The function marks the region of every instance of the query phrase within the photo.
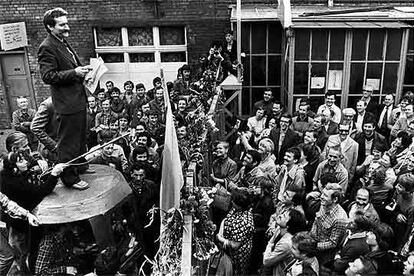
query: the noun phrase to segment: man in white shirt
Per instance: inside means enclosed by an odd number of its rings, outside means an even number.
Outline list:
[[[333,120],[334,122],[339,124],[341,120],[341,109],[337,106],[335,104],[335,93],[330,91],[328,91],[325,95],[325,104],[319,106],[317,113],[324,114],[324,112],[326,109],[331,110],[334,112]]]

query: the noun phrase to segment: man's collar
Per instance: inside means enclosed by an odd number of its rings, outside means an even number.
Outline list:
[[[65,44],[65,40],[61,38],[60,38],[54,34],[52,33],[50,33],[51,36],[55,38],[60,42],[64,44]]]

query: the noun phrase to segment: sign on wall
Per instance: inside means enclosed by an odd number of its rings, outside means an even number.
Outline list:
[[[0,27],[0,41],[1,49],[4,50],[10,50],[26,46],[28,45],[26,32],[25,23],[23,22],[16,22],[18,23],[1,24]]]

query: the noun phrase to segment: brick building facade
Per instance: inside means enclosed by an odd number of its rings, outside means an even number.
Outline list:
[[[0,24],[15,22],[25,22],[29,46],[20,49],[8,51],[0,51],[0,60],[4,60],[0,68],[0,127],[9,127],[10,115],[15,105],[6,76],[7,58],[14,55],[22,57],[25,74],[28,78],[27,91],[15,91],[13,95],[26,95],[32,98],[34,107],[49,95],[49,90],[40,78],[36,57],[38,46],[46,36],[46,32],[42,23],[43,14],[47,9],[60,6],[68,11],[71,30],[69,41],[76,50],[84,63],[88,63],[90,58],[99,55],[122,59],[121,65],[114,65],[113,70],[124,68],[126,61],[137,61],[133,68],[139,68],[143,59],[149,58],[151,62],[159,63],[164,58],[169,59],[169,54],[174,48],[155,41],[160,39],[162,30],[167,28],[183,28],[185,45],[176,48],[185,53],[179,61],[183,63],[195,63],[200,55],[206,54],[211,40],[223,39],[223,32],[231,27],[232,10],[231,5],[235,5],[237,1],[221,0],[123,0],[116,1],[104,0],[75,0],[70,2],[59,0],[52,1],[20,0],[12,1],[0,0],[0,9],[2,13]],[[250,65],[245,65],[247,69],[255,69],[254,60],[259,60],[261,55],[264,57],[265,71],[269,71],[276,76],[273,84],[272,77],[264,76],[265,81],[257,85],[248,77],[245,85],[243,101],[252,101],[256,99],[262,86],[274,86],[277,95],[284,94],[282,79],[283,72],[288,70],[282,60],[284,53],[284,47],[277,46],[274,54],[257,54],[256,58],[252,47]],[[257,26],[254,20],[248,20],[243,23],[243,48],[251,44],[251,37],[255,32],[255,27],[266,28],[268,41],[273,29],[282,37],[277,43],[284,43],[284,34],[279,23],[276,18],[263,21],[257,18],[261,22]],[[159,47],[125,47],[124,42],[131,38],[124,35],[137,28],[145,28],[151,32],[159,33],[152,38]],[[356,0],[340,1],[334,0],[334,7],[349,8],[371,7],[375,5],[402,6],[414,6],[412,0],[402,1],[366,1]],[[119,33],[120,44],[115,47],[100,47],[98,42],[99,30],[118,29]],[[247,7],[258,6],[275,8],[277,1],[261,0],[242,1],[242,6]],[[293,6],[309,5],[326,9],[327,1],[313,1],[291,0]],[[293,97],[293,93],[286,90],[287,97]],[[272,64],[276,64],[280,68],[275,69]],[[129,73],[136,69],[127,69]],[[151,51],[158,53],[153,56]],[[249,109],[242,112],[247,114]],[[293,98],[289,102],[292,106]],[[120,86],[121,82],[116,85]]]

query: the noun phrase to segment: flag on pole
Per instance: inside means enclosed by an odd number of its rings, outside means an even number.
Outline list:
[[[284,28],[288,28],[292,26],[292,20],[291,5],[290,0],[278,0],[278,7],[277,12],[279,19],[281,23]]]
[[[184,181],[179,152],[178,143],[169,96],[164,77],[163,68],[160,72],[164,93],[164,101],[166,109],[165,139],[163,152],[162,165],[162,173],[160,195],[160,209],[167,212],[171,207],[179,208],[180,198],[180,191]]]

